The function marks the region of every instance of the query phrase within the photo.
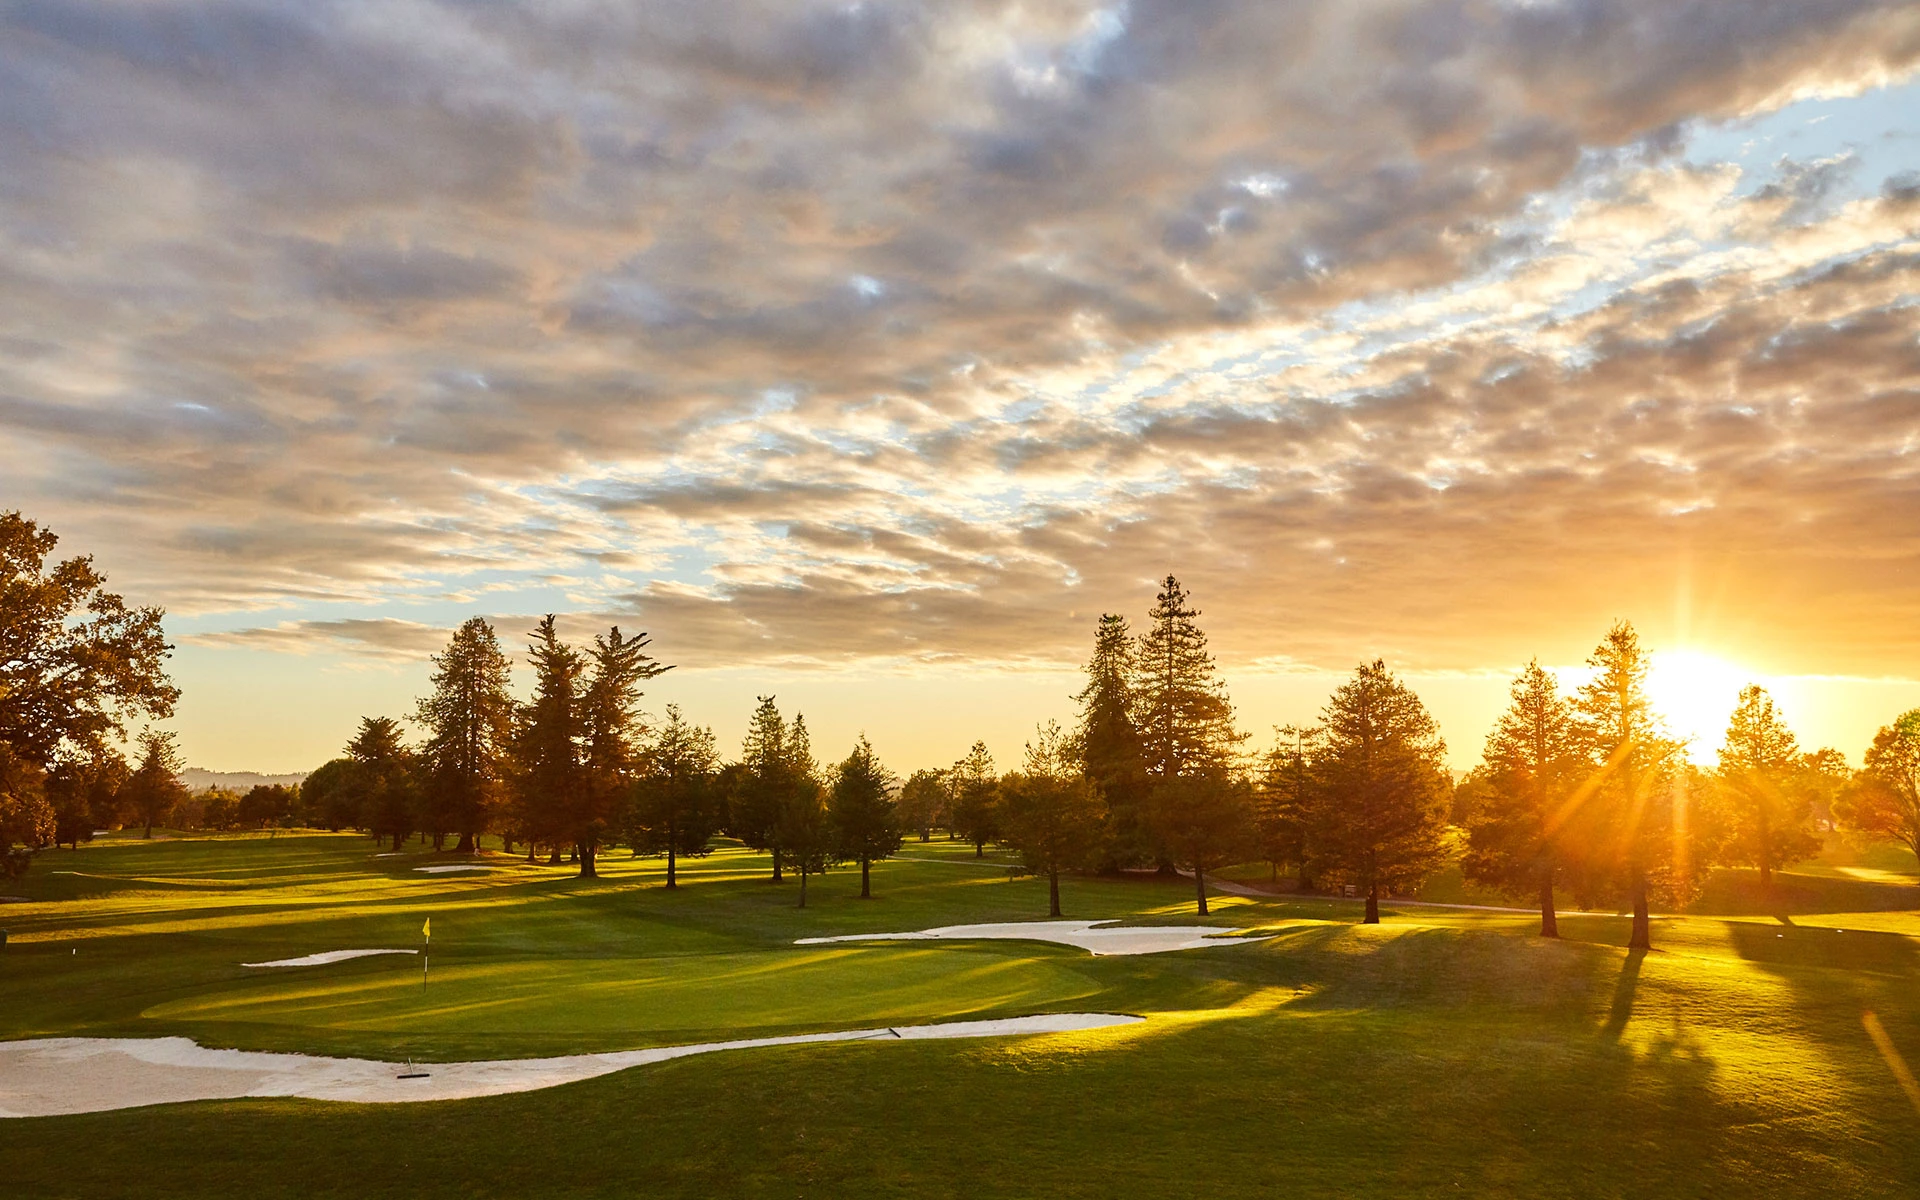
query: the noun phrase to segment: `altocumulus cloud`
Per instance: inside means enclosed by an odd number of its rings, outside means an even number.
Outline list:
[[[0,5],[0,461],[6,496],[113,563],[116,582],[193,615],[293,610],[217,636],[228,643],[420,655],[439,634],[407,606],[483,600],[489,610],[633,617],[688,661],[1057,660],[1075,655],[1100,607],[1137,607],[1156,568],[1191,575],[1225,653],[1341,664],[1363,647],[1436,668],[1516,660],[1622,612],[1670,608],[1677,578],[1743,638],[1793,644],[1783,668],[1919,671],[1920,352],[1914,330],[1920,208],[1910,175],[1870,180],[1853,152],[1737,164],[1690,159],[1690,131],[1756,119],[1800,101],[1901,84],[1920,58],[1920,11],[1866,0],[1212,3],[498,5],[158,2]]]

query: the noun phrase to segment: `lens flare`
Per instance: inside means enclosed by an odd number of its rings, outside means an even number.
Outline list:
[[[1730,718],[1737,704],[1741,688],[1750,683],[1766,684],[1764,679],[1725,660],[1701,652],[1684,650],[1656,652],[1652,657],[1646,685],[1650,701],[1674,735],[1689,742],[1689,750],[1696,761],[1715,762]]]

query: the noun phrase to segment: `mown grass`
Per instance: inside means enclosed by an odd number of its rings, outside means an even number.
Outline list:
[[[1569,915],[1561,943],[1534,939],[1528,916],[1389,905],[1382,926],[1359,927],[1356,905],[1317,898],[1220,898],[1210,924],[1271,930],[1268,943],[1144,957],[1096,959],[1063,947],[1015,943],[793,946],[802,936],[1044,916],[1044,886],[950,843],[911,844],[875,872],[876,900],[860,902],[854,872],[815,881],[810,909],[794,910],[795,885],[765,882],[765,859],[733,847],[687,867],[682,891],[664,891],[658,862],[609,859],[599,882],[522,864],[482,878],[416,873],[431,853],[382,858],[361,838],[314,836],[105,844],[44,858],[15,890],[35,902],[0,907],[13,939],[0,960],[0,1036],[185,1034],[214,1045],[428,1058],[545,1054],[778,1032],[1047,1011],[1128,1011],[1150,1019],[1125,1029],[996,1041],[781,1048],[686,1059],[548,1091],[444,1104],[363,1107],[296,1101],[223,1102],[0,1123],[8,1196],[749,1195],[1115,1196],[1165,1193],[1366,1196],[1895,1196],[1920,1192],[1920,1118],[1861,1024],[1871,1010],[1909,1059],[1920,1063],[1920,924],[1900,862],[1860,864],[1858,847],[1786,876],[1757,909],[1740,875],[1715,881],[1725,912],[1661,917],[1653,953],[1628,955],[1619,918]],[[1070,880],[1068,915],[1142,921],[1193,920],[1186,880]],[[427,915],[435,922],[432,972],[423,988],[416,958],[372,959],[263,975],[238,963],[343,948],[414,945]]]

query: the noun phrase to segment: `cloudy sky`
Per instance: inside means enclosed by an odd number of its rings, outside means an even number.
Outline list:
[[[1808,739],[1859,754],[1875,727],[1920,697],[1920,5],[1866,0],[1580,0],[799,3],[46,2],[0,1],[0,502],[54,527],[132,599],[169,609],[188,758],[211,768],[301,770],[333,754],[361,713],[406,712],[450,626],[479,612],[516,645],[539,613],[647,630],[674,671],[652,691],[735,738],[758,692],[807,710],[825,752],[865,727],[896,767],[949,762],[981,735],[1009,762],[1035,719],[1062,716],[1100,611],[1143,615],[1168,570],[1194,591],[1247,729],[1309,718],[1341,671],[1381,654],[1429,698],[1462,765],[1471,762],[1518,663],[1578,664],[1615,617],[1668,654],[1669,691],[1771,681]]]

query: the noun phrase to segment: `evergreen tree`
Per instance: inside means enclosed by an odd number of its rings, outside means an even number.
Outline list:
[[[190,793],[180,778],[184,767],[175,745],[173,733],[150,729],[140,736],[141,757],[138,765],[128,779],[122,802],[143,826],[145,838],[151,838],[154,825],[162,824],[175,809],[189,799]]]
[[[1414,887],[1442,862],[1451,786],[1444,764],[1445,746],[1435,724],[1415,694],[1396,679],[1381,660],[1357,668],[1354,677],[1335,692],[1323,711],[1324,740],[1313,764],[1314,783],[1324,807],[1316,835],[1328,864],[1353,880],[1366,896],[1365,923],[1379,923],[1379,893]]]
[[[394,850],[400,849],[407,836],[413,831],[418,800],[413,756],[404,744],[398,723],[387,717],[364,718],[355,737],[346,747],[346,756],[354,764],[345,784],[350,806],[358,815],[357,823],[370,831],[375,838],[391,837]]]
[[[873,860],[886,858],[899,849],[903,835],[892,799],[897,777],[881,765],[863,734],[848,757],[835,769],[829,804],[829,817],[835,833],[835,852],[840,859],[858,862],[861,870],[861,899],[870,899],[870,866]]]
[[[577,832],[576,816],[588,807],[583,794],[587,784],[581,749],[585,734],[581,711],[581,677],[585,668],[578,653],[559,639],[554,615],[547,615],[534,632],[528,655],[535,674],[534,696],[520,711],[515,737],[512,791],[519,832],[529,843],[529,862],[540,844],[551,848],[550,864],[559,864],[560,850]]]
[[[1680,744],[1666,735],[1653,711],[1644,686],[1649,662],[1630,623],[1616,622],[1588,661],[1597,672],[1572,700],[1576,720],[1588,757],[1593,797],[1571,823],[1575,841],[1595,883],[1626,899],[1634,911],[1629,948],[1650,949],[1649,895],[1657,888],[1673,900],[1683,900],[1698,883],[1686,829],[1692,805]]]
[[[948,784],[953,827],[976,847],[976,857],[983,857],[985,843],[999,840],[997,776],[993,759],[984,742],[976,740],[966,756],[956,762],[946,774]]]
[[[1173,866],[1190,871],[1195,883],[1199,916],[1209,912],[1205,886],[1207,872],[1246,858],[1251,835],[1251,790],[1246,782],[1220,770],[1199,771],[1190,768],[1186,773],[1158,782],[1149,793],[1145,812],[1148,826],[1160,851]]]
[[[586,656],[592,671],[580,695],[580,725],[581,779],[574,796],[575,806],[567,815],[568,836],[575,846],[581,877],[595,877],[598,848],[615,824],[632,789],[644,729],[637,709],[641,684],[671,669],[646,655],[647,635],[625,639],[616,625],[605,635],[597,636]]]
[[[1512,681],[1510,704],[1488,736],[1482,766],[1476,771],[1469,789],[1476,799],[1465,819],[1469,844],[1462,865],[1465,877],[1515,897],[1536,896],[1541,910],[1541,937],[1558,937],[1554,893],[1556,880],[1571,868],[1570,824],[1592,792],[1582,786],[1589,774],[1570,703],[1559,694],[1555,678],[1534,660]]]
[[[806,908],[809,876],[823,873],[838,861],[836,833],[825,802],[825,792],[814,772],[791,771],[788,777],[788,788],[782,797],[777,832],[777,843],[790,868],[798,872],[800,877],[798,907]]]
[[[329,761],[309,774],[301,783],[300,798],[302,807],[311,821],[333,832],[359,825],[359,816],[353,805],[351,782],[355,767],[351,758],[341,757]]]
[[[428,731],[421,754],[427,805],[437,829],[458,833],[457,853],[471,854],[503,803],[513,732],[514,702],[509,691],[510,664],[490,624],[476,616],[463,623],[452,636],[445,652],[433,658],[432,694],[419,702],[416,720]]]
[[[1807,858],[1818,852],[1822,842],[1812,829],[1811,794],[1803,757],[1795,737],[1778,713],[1770,696],[1758,685],[1744,687],[1729,724],[1716,775],[1731,827],[1723,861],[1758,868],[1762,890],[1770,889],[1772,870]]]
[[[1275,728],[1276,742],[1263,763],[1253,798],[1254,839],[1266,861],[1270,862],[1275,883],[1281,864],[1292,864],[1296,869],[1298,886],[1303,890],[1313,886],[1312,833],[1318,812],[1310,765],[1319,748],[1320,729],[1288,725]]]
[[[636,852],[667,855],[667,889],[677,888],[677,861],[679,857],[704,857],[708,852],[708,842],[718,822],[718,756],[712,730],[687,723],[677,705],[667,705],[667,719],[645,754],[642,775],[635,785],[628,815],[628,837]]]
[[[1103,806],[1108,829],[1106,869],[1115,869],[1152,860],[1152,849],[1141,813],[1147,790],[1145,762],[1140,735],[1133,718],[1133,680],[1136,670],[1133,639],[1125,617],[1103,613],[1097,626],[1093,653],[1086,666],[1087,684],[1074,698],[1082,711],[1076,739],[1082,771]]]
[[[781,882],[783,865],[780,838],[784,805],[793,784],[787,747],[788,727],[771,696],[762,696],[750,720],[733,789],[727,794],[729,831],[750,848],[770,852],[773,882]]]
[[[1135,680],[1132,693],[1134,722],[1141,742],[1144,774],[1152,786],[1185,775],[1225,775],[1231,768],[1241,737],[1234,729],[1232,709],[1207,648],[1207,638],[1194,621],[1200,613],[1189,606],[1189,597],[1174,576],[1168,575],[1149,615],[1149,629],[1140,639],[1135,658]]]
[[[1021,771],[1002,780],[1003,814],[1007,838],[1020,852],[1026,869],[1047,877],[1049,888],[1049,917],[1061,917],[1059,877],[1062,871],[1088,865],[1098,857],[1105,810],[1081,766],[1080,756],[1056,721],[1037,728],[1036,740],[1028,743]]]
[[[1836,802],[1837,815],[1846,827],[1876,836],[1899,841],[1920,857],[1920,708],[1906,712],[1879,731],[1865,757],[1863,770]]]
[[[917,831],[921,842],[930,842],[932,828],[946,819],[947,785],[944,771],[923,769],[913,773],[901,788],[896,803],[899,822],[904,830]]]

